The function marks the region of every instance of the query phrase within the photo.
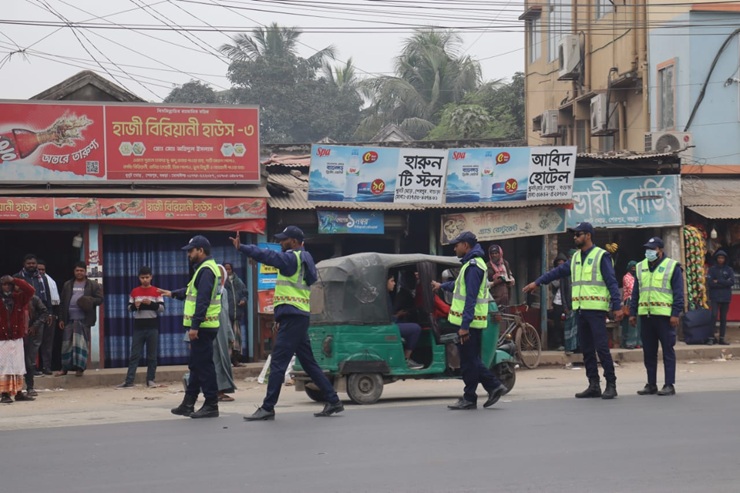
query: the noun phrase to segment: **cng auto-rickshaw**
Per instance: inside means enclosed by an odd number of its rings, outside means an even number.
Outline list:
[[[445,331],[454,334],[457,329],[431,317],[434,302],[431,281],[439,279],[441,270],[461,267],[458,258],[417,254],[394,254],[361,253],[325,260],[317,264],[318,281],[311,286],[311,323],[309,335],[314,356],[338,392],[346,392],[351,400],[358,404],[373,404],[381,397],[384,385],[398,380],[460,378],[459,359],[456,344],[444,341],[455,337],[446,336]],[[402,340],[398,326],[392,321],[386,285],[389,274],[402,269],[410,270],[418,276],[418,286],[421,290],[418,322],[423,330],[412,356],[414,361],[423,364],[422,369],[410,369],[406,362]],[[484,364],[492,370],[509,390],[514,387],[516,362],[513,343],[497,348],[499,336],[498,309],[492,300],[489,305],[488,327],[483,329],[481,355]],[[322,400],[321,393],[297,362],[293,372],[296,390],[303,391],[314,401]]]

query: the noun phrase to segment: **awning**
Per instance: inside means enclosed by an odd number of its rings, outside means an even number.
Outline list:
[[[740,205],[726,205],[724,206],[698,206],[688,207],[688,209],[708,219],[740,219]]]
[[[238,232],[260,234],[265,234],[266,228],[266,219],[236,220],[204,220],[182,221],[170,221],[166,220],[154,221],[116,221],[109,224],[117,226],[123,226],[137,228],[145,228],[171,230],[186,231],[219,231]]]

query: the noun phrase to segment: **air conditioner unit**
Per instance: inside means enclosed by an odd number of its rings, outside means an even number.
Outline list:
[[[617,124],[616,103],[612,103],[607,106],[607,93],[602,93],[595,96],[590,100],[591,126],[591,135],[599,136],[612,135],[617,129]]]
[[[578,78],[580,71],[581,53],[579,37],[576,35],[564,35],[561,39],[558,45],[559,73],[558,80],[574,80]]]
[[[558,110],[546,110],[541,117],[541,124],[540,137],[559,137],[560,135],[558,124]]]
[[[692,158],[693,143],[692,134],[687,132],[667,131],[645,133],[645,151],[658,153],[675,152],[680,152],[680,156],[685,159]]]

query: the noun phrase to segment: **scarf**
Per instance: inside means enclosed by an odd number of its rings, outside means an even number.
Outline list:
[[[47,274],[44,275],[48,283],[50,292],[50,300],[52,305],[60,305],[60,296],[58,291],[58,287],[55,281]]]
[[[504,260],[504,253],[502,248],[498,245],[491,245],[488,250],[489,256],[489,264],[492,269],[494,279],[501,276],[508,278],[508,274]],[[490,260],[490,256],[491,252],[497,250],[500,252],[500,256],[499,261],[495,263]]]

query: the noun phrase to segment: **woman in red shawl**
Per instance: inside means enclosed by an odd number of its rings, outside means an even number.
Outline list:
[[[500,245],[494,244],[488,248],[489,259],[488,280],[488,285],[491,295],[499,307],[509,305],[510,287],[514,285],[515,281],[508,262],[504,258],[504,253]]]
[[[5,275],[0,278],[0,403],[8,404],[13,402],[10,396],[14,395],[17,401],[34,399],[23,394],[24,376],[26,371],[23,339],[27,329],[27,312],[29,303],[35,292],[34,288],[24,280]]]

